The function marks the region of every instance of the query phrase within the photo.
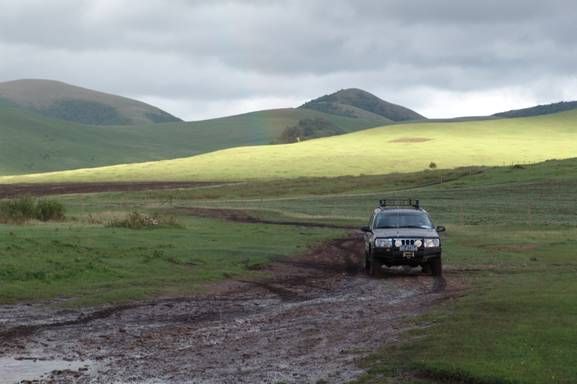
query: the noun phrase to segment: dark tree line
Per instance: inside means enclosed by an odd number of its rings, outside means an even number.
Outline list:
[[[279,138],[274,143],[293,143],[310,139],[331,136],[345,133],[343,130],[328,120],[320,118],[315,118],[313,119],[302,119],[295,125],[286,127],[282,132]]]

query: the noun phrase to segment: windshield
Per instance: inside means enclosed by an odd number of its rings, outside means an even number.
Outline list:
[[[374,226],[375,229],[384,228],[413,228],[432,229],[433,226],[428,216],[424,213],[416,211],[417,212],[400,212],[382,212],[378,213],[375,219]]]

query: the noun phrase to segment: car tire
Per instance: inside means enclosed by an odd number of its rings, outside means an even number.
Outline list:
[[[382,265],[377,261],[373,260],[369,260],[369,275],[373,277],[379,277],[381,274],[382,269]]]
[[[426,274],[430,274],[431,272],[431,267],[430,263],[426,263],[421,265],[422,271],[422,273]]]
[[[429,265],[430,265],[431,274],[434,276],[441,276],[442,274],[442,262],[441,257],[436,257],[431,260],[430,261]]]

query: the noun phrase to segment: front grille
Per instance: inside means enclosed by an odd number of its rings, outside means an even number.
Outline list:
[[[423,241],[422,239],[414,238],[410,239],[399,239],[397,240],[401,240],[403,246],[404,245],[414,245],[415,241],[419,240]],[[394,240],[395,242],[396,240],[396,239]]]

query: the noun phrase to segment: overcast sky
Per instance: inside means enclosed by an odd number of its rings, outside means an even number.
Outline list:
[[[488,114],[504,110],[564,100],[577,100],[577,6],[574,1],[494,0],[293,0],[200,1],[196,0],[0,0],[0,81],[28,78],[47,78],[143,100],[187,120],[195,120],[268,108],[298,106],[309,99],[344,88],[355,87],[367,90],[386,100],[407,106],[428,117],[445,117]]]

